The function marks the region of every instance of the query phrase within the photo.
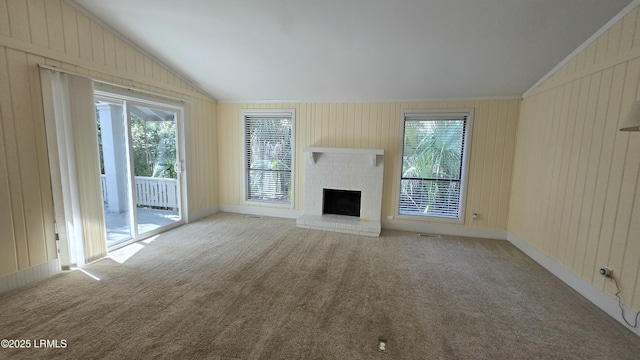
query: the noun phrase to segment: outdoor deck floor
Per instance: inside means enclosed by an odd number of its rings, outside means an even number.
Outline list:
[[[138,232],[140,234],[171,224],[179,220],[179,212],[177,211],[143,208],[137,208]],[[126,212],[120,213],[108,212],[105,208],[105,213],[107,232],[107,246],[110,247],[131,238],[129,222],[129,214]]]

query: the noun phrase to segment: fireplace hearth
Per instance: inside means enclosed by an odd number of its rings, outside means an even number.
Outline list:
[[[370,236],[379,236],[381,229],[381,215],[384,163],[384,149],[354,148],[311,147],[302,149],[307,155],[304,184],[305,188],[304,213],[295,221],[299,227]]]

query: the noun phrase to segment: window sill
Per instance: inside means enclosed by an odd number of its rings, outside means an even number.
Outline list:
[[[270,207],[274,208],[293,209],[294,207],[294,202],[289,203],[275,202],[264,200],[244,200],[244,201],[243,205],[250,206]]]

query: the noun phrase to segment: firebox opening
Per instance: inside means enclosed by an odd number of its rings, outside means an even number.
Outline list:
[[[323,189],[323,214],[333,214],[360,217],[361,197],[361,191],[342,190],[332,189]]]

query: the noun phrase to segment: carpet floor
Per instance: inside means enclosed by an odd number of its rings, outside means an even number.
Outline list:
[[[69,271],[33,285],[0,296],[0,339],[59,340],[65,340],[65,348],[0,349],[0,358],[9,359],[405,359],[639,359],[640,338],[631,333],[506,241],[452,237],[426,238],[410,232],[384,231],[380,239],[296,228],[293,220],[219,213],[200,221],[189,224],[114,252],[109,257],[83,267],[82,271]],[[377,351],[379,340],[387,341],[387,352]]]

